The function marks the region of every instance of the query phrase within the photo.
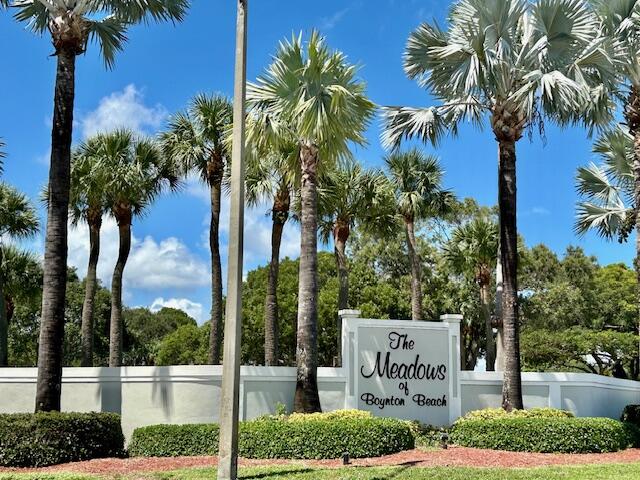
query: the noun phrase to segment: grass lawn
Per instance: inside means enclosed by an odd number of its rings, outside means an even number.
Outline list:
[[[613,464],[609,465],[533,468],[529,469],[484,469],[444,467],[432,468],[406,467],[327,469],[313,469],[302,467],[280,467],[241,469],[239,478],[246,480],[554,480],[558,479],[567,480],[634,480],[640,478],[640,464]],[[214,469],[201,468],[168,472],[143,474],[137,473],[126,476],[106,477],[68,473],[52,474],[0,474],[0,480],[96,480],[110,478],[121,480],[212,480],[216,478]]]

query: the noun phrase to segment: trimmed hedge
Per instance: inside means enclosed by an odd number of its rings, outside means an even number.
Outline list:
[[[458,420],[458,422],[473,419],[480,419],[487,420],[501,418],[573,418],[574,414],[569,411],[545,407],[546,408],[536,408],[521,410],[516,409],[508,412],[501,408],[488,408],[480,410],[470,411]]]
[[[0,465],[15,467],[39,467],[62,463],[108,457],[124,456],[124,440],[119,415],[108,413],[69,413],[49,412],[30,414],[0,414]]]
[[[311,416],[303,419],[298,414],[293,420],[283,417],[267,417],[240,424],[239,441],[239,455],[248,458],[328,459],[340,457],[346,451],[353,458],[372,457],[384,455],[414,448],[414,437],[410,423],[399,420],[364,416],[352,418],[341,417],[332,419]],[[214,424],[196,424],[192,425],[158,425],[135,429],[128,451],[133,456],[183,456],[216,455],[218,447],[218,426]]]
[[[460,420],[454,424],[451,437],[452,442],[458,445],[477,448],[514,451],[554,453],[594,453],[618,451],[636,445],[638,441],[638,429],[630,424],[607,418],[515,418],[509,418]]]

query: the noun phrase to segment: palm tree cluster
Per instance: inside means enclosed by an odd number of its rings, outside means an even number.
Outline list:
[[[354,228],[374,233],[380,240],[403,231],[411,270],[411,319],[424,320],[422,281],[425,265],[419,254],[417,230],[424,220],[455,215],[455,197],[443,184],[443,171],[437,159],[418,148],[402,148],[403,142],[414,139],[438,145],[447,134],[457,135],[463,122],[489,129],[498,146],[498,222],[482,218],[457,227],[446,249],[447,261],[457,273],[474,279],[483,308],[487,342],[487,367],[492,370],[498,352],[504,350],[503,408],[523,408],[520,375],[516,179],[517,145],[526,133],[544,132],[545,124],[580,125],[603,132],[595,147],[606,164],[579,170],[579,191],[587,198],[579,207],[577,230],[597,229],[602,235],[626,237],[634,227],[640,233],[637,209],[640,202],[640,2],[629,0],[455,0],[445,29],[425,22],[410,35],[404,55],[404,71],[436,100],[427,108],[384,106],[382,142],[389,150],[382,169],[364,169],[354,158],[353,147],[367,145],[365,133],[377,110],[354,66],[342,52],[329,48],[324,37],[314,30],[306,42],[301,35],[282,41],[266,71],[248,86],[246,201],[252,205],[268,202],[272,221],[271,253],[265,307],[265,365],[278,365],[278,276],[283,229],[292,216],[300,225],[300,261],[298,289],[295,410],[309,412],[320,411],[317,383],[318,351],[318,240],[333,244],[339,283],[338,308],[350,308],[348,242]],[[222,274],[219,232],[222,195],[228,184],[231,150],[232,105],[227,97],[197,94],[184,111],[174,115],[157,138],[145,138],[125,129],[97,134],[71,151],[76,59],[92,41],[98,43],[107,68],[113,67],[115,54],[123,48],[129,26],[148,21],[182,21],[188,7],[188,0],[138,0],[134,2],[86,0],[0,0],[36,33],[50,32],[57,63],[51,162],[47,193],[47,216],[36,410],[59,410],[60,404],[68,219],[88,224],[90,251],[82,320],[83,365],[92,365],[93,306],[103,217],[112,216],[119,226],[119,255],[113,272],[109,365],[122,364],[122,280],[130,250],[133,219],[143,214],[162,191],[178,189],[180,179],[195,175],[209,188],[211,208],[210,233],[212,300],[208,363],[220,363],[223,313]],[[1,215],[7,235],[24,236],[35,230],[12,226],[19,214]],[[489,301],[494,272],[502,293],[493,318]],[[616,101],[623,104],[625,128],[606,129],[614,117]],[[1,342],[7,319],[0,321],[0,353],[6,357],[6,343]],[[28,206],[12,207],[29,216]],[[498,330],[498,345],[493,345],[494,327]]]

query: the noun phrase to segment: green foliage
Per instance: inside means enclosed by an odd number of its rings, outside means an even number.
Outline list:
[[[606,418],[566,418],[515,417],[487,419],[476,418],[459,421],[453,425],[451,439],[455,445],[477,448],[499,450],[554,453],[596,453],[617,451],[636,445],[638,441],[638,429],[629,424]]]
[[[108,413],[68,413],[50,412],[31,414],[0,414],[0,465],[16,467],[39,467],[56,464],[97,458],[122,456],[124,452],[124,442],[119,415]]]
[[[414,448],[414,438],[412,429],[408,422],[393,419],[377,418],[352,412],[342,412],[332,415],[290,419],[286,417],[268,417],[241,423],[239,437],[239,455],[246,458],[275,458],[308,459],[338,458],[346,451],[353,458],[380,456]],[[132,456],[145,456],[216,455],[218,445],[218,426],[213,424],[195,425],[159,425],[135,429],[129,449]]]
[[[640,428],[640,405],[635,404],[631,404],[626,406],[623,410],[621,417],[621,421],[630,423]]]
[[[574,417],[573,412],[558,409],[548,408],[535,408],[523,410],[516,409],[508,412],[501,408],[489,408],[485,409],[467,412],[464,416],[457,420],[457,422],[476,419],[481,420],[490,420],[504,418],[570,418]]]
[[[638,336],[632,333],[626,333],[607,330],[603,331],[597,331],[576,327],[564,330],[551,330],[541,329],[524,331],[521,337],[521,354],[524,370],[535,371],[579,371],[625,378],[638,375],[634,369],[638,351]],[[589,357],[596,361],[590,361]]]
[[[165,336],[159,344],[156,359],[156,365],[183,365],[206,364],[209,344],[210,323],[207,323],[200,328],[193,322],[180,326],[174,331]]]
[[[218,424],[187,424],[185,425],[153,425],[135,429],[128,447],[128,451],[131,456],[165,457],[209,455],[218,455],[219,428]]]

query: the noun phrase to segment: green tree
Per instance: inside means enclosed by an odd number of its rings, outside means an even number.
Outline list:
[[[497,225],[492,221],[485,219],[478,219],[459,227],[453,232],[451,241],[445,248],[445,256],[455,272],[462,275],[467,275],[473,278],[478,287],[484,322],[486,343],[486,371],[494,371],[495,357],[495,348],[493,338],[493,328],[491,310],[490,289],[493,271],[497,258],[498,236]]]
[[[82,340],[82,358],[81,365],[86,367],[93,366],[93,324],[95,295],[98,287],[97,274],[97,268],[100,250],[100,233],[103,217],[108,212],[107,195],[107,188],[109,173],[103,167],[101,159],[113,154],[107,148],[118,148],[114,143],[106,141],[104,136],[98,135],[91,138],[77,148],[72,157],[69,205],[73,225],[78,225],[81,221],[87,224],[89,232],[89,257],[85,282],[85,297],[83,305],[81,334]]]
[[[347,254],[347,244],[351,231],[355,228],[381,232],[392,229],[395,220],[392,209],[394,205],[393,197],[387,188],[387,180],[382,173],[364,170],[358,163],[350,161],[343,165],[330,169],[321,176],[318,202],[319,222],[319,231],[322,241],[326,244],[333,242],[339,284],[338,301],[338,310],[349,309],[349,268]],[[337,354],[336,365],[342,365],[341,350],[341,336],[342,326],[341,317],[337,314]]]
[[[99,135],[97,141],[105,145],[100,150],[100,168],[109,172],[109,181],[106,186],[108,207],[118,225],[119,235],[119,251],[111,282],[112,300],[110,327],[110,345],[109,366],[113,367],[122,366],[123,329],[122,282],[124,270],[130,252],[131,242],[131,227],[134,216],[141,216],[165,188],[175,189],[178,184],[178,174],[174,163],[163,155],[159,147],[154,141],[144,138],[137,138],[133,132],[126,130],[117,130],[113,132]]]
[[[0,183],[0,265],[4,265],[4,252],[7,247],[4,243],[9,239],[18,239],[31,237],[37,233],[39,226],[37,214],[35,209],[27,197],[6,183]],[[0,269],[0,367],[8,366],[8,325],[7,306],[5,302],[5,286],[6,282],[4,269]]]
[[[624,264],[619,263],[605,266],[597,270],[594,277],[594,302],[595,308],[591,328],[603,329],[607,326],[620,329],[625,332],[637,332],[637,304],[635,300],[637,284],[634,272]]]
[[[71,152],[75,87],[75,71],[76,57],[86,51],[89,41],[98,42],[105,65],[112,67],[116,53],[122,50],[127,39],[126,32],[131,25],[151,21],[181,21],[188,7],[188,0],[139,0],[131,3],[115,0],[87,0],[79,1],[57,0],[3,0],[3,5],[15,8],[16,21],[25,22],[35,34],[49,32],[57,59],[50,168],[48,190],[49,194],[47,227],[45,245],[43,307],[39,349],[39,365],[36,411],[60,410],[62,355],[61,347],[64,333],[64,311],[67,253],[67,228],[69,201]]]
[[[307,44],[303,45],[301,36],[282,42],[272,64],[256,83],[248,86],[248,105],[262,126],[255,130],[264,134],[263,142],[283,142],[296,144],[298,152],[298,166],[301,178],[301,256],[299,290],[297,360],[297,378],[294,411],[311,412],[320,410],[317,382],[318,355],[317,350],[318,282],[317,245],[317,186],[319,165],[350,157],[349,143],[365,144],[364,131],[373,114],[374,106],[365,95],[365,84],[356,78],[357,68],[349,63],[343,53],[329,49],[321,35],[314,31]]]
[[[159,345],[157,359],[157,365],[185,365],[204,364],[208,362],[209,338],[209,334],[210,324],[208,323],[200,327],[192,323],[188,323],[180,326],[174,331],[165,336],[161,341]]]
[[[167,131],[160,136],[166,155],[176,160],[184,173],[194,172],[209,186],[211,207],[209,241],[212,263],[212,301],[209,358],[209,364],[219,364],[221,355],[223,302],[222,285],[222,270],[220,257],[219,228],[223,177],[230,162],[230,147],[225,141],[226,132],[231,128],[233,114],[231,102],[225,97],[200,94],[194,98],[185,112],[181,112],[172,117]]]
[[[289,218],[292,200],[297,193],[298,182],[295,166],[290,165],[295,162],[297,150],[294,144],[283,143],[278,149],[269,149],[261,153],[256,149],[249,155],[245,179],[246,198],[249,205],[256,206],[265,200],[271,203],[272,230],[271,239],[271,257],[265,299],[264,322],[264,364],[268,366],[278,365],[279,357],[279,331],[278,298],[277,292],[280,261],[280,249],[284,226]]]
[[[505,364],[503,388],[503,407],[508,410],[523,407],[520,371],[517,268],[518,261],[516,207],[516,145],[528,128],[542,127],[545,118],[563,125],[571,123],[602,124],[610,120],[608,91],[615,81],[614,60],[608,49],[609,44],[601,35],[598,18],[581,0],[541,0],[535,3],[524,0],[459,0],[451,8],[448,31],[441,30],[437,25],[423,24],[410,35],[405,54],[405,72],[429,90],[442,104],[428,108],[389,107],[385,109],[386,127],[383,139],[387,146],[397,146],[403,137],[415,137],[437,144],[447,132],[457,133],[461,122],[467,120],[480,127],[487,119],[499,147],[498,185],[500,216],[500,252],[503,276],[502,308],[501,312],[504,336]]]
[[[619,378],[638,378],[637,357],[638,338],[635,334],[610,331],[595,331],[578,327],[574,327],[566,330],[525,330],[523,334],[522,349],[523,362],[525,369],[532,371],[576,371],[611,376]]]
[[[414,149],[404,152],[393,152],[384,159],[388,170],[391,187],[395,196],[395,208],[404,228],[411,267],[411,282],[412,316],[413,321],[424,319],[423,308],[422,283],[422,262],[418,254],[415,231],[416,222],[424,219],[442,216],[450,210],[450,206],[453,201],[453,195],[442,188],[442,182],[443,172],[436,157],[428,156],[418,149]]]

